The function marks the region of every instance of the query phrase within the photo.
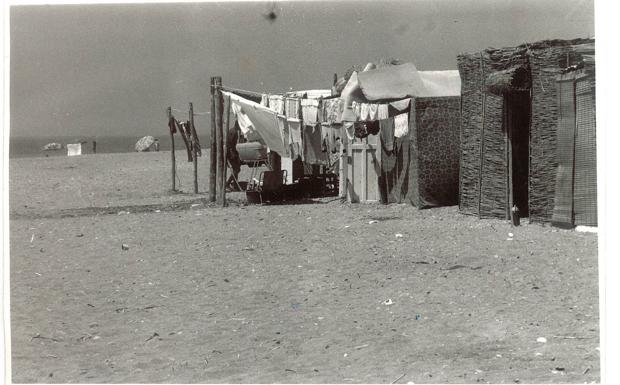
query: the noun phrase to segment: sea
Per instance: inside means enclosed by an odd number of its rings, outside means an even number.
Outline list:
[[[82,137],[68,136],[42,137],[10,137],[9,142],[9,158],[38,157],[67,156],[66,144],[82,142],[82,154],[93,154],[93,144],[96,140],[96,153],[120,153],[135,152],[135,144],[143,136],[112,136]],[[160,151],[168,151],[171,147],[170,136],[162,136],[158,137],[160,144]],[[42,148],[49,143],[61,143],[64,147],[59,150],[50,150],[46,151]],[[175,150],[185,150],[185,145],[180,136],[176,135],[175,140]],[[208,138],[201,138],[201,147],[204,148],[209,145]]]

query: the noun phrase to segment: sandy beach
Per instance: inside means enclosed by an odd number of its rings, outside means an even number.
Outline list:
[[[242,193],[231,194],[231,206],[222,209],[206,203],[209,156],[199,159],[199,195],[192,194],[192,166],[182,153],[177,157],[180,193],[170,193],[170,153],[99,154],[74,157],[10,159],[11,340],[13,382],[78,383],[164,382],[169,383],[565,383],[600,382],[597,235],[527,223],[515,228],[505,221],[460,215],[457,207],[422,210],[406,205],[347,204],[331,197],[304,204],[244,205]]]

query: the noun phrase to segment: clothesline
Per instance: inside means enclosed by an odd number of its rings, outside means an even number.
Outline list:
[[[234,93],[236,91],[254,95],[258,96],[262,96],[264,94],[258,92],[240,89],[224,86],[219,87],[223,90]]]
[[[201,116],[208,115],[212,112],[208,112],[209,111],[205,112],[194,112],[193,115],[196,116]],[[171,110],[180,113],[189,113],[189,111],[187,110],[180,110],[175,108],[171,108]]]

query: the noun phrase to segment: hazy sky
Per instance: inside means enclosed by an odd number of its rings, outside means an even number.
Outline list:
[[[162,134],[167,133],[165,109],[168,105],[185,110],[189,101],[193,102],[195,111],[209,111],[209,78],[222,75],[224,85],[264,92],[275,92],[296,89],[330,88],[334,73],[342,74],[353,64],[362,65],[386,56],[413,62],[421,70],[456,69],[456,55],[461,52],[477,51],[490,46],[498,47],[551,38],[593,37],[594,33],[594,2],[577,0],[493,0],[415,1],[365,1],[230,3],[188,3],[166,4],[17,6],[11,7],[11,136]],[[209,117],[196,120],[198,131],[209,131]],[[278,17],[271,23],[265,16],[273,8]]]

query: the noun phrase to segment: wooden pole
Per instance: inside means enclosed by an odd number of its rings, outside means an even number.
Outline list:
[[[194,121],[193,104],[191,101],[189,104],[189,117],[191,137],[192,138],[191,142],[193,159],[194,183],[194,194],[198,194],[198,182],[197,161],[197,156],[198,150],[197,146],[199,142],[196,137],[196,131],[194,125]]]
[[[210,82],[211,108],[211,114],[210,149],[210,163],[209,186],[209,202],[216,202],[216,181],[217,165],[216,161],[217,157],[216,136],[216,127],[215,118],[216,114],[215,109],[215,77],[211,77]]]
[[[215,111],[216,133],[216,148],[217,156],[216,162],[217,170],[217,188],[216,201],[222,206],[224,206],[224,182],[223,178],[224,174],[224,163],[225,155],[223,152],[223,97],[221,89],[221,77],[216,77],[214,86],[215,88]]]
[[[169,130],[171,142],[171,165],[172,191],[176,191],[176,171],[175,152],[174,135],[172,131],[169,126]],[[167,108],[168,123],[170,123],[170,119],[172,118],[171,107]]]
[[[228,150],[228,138],[230,127],[230,113],[231,105],[230,97],[226,97],[224,100],[224,107],[225,121],[223,129],[223,157],[224,155],[223,164],[223,174],[222,205],[227,207],[226,196],[226,188],[228,164],[227,156]]]

